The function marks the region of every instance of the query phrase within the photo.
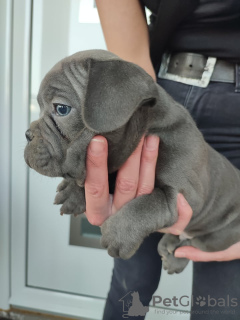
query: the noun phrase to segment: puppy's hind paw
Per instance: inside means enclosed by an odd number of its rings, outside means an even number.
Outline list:
[[[170,274],[179,273],[183,271],[187,264],[188,264],[189,260],[184,258],[177,258],[174,256],[174,252],[176,248],[180,246],[181,242],[179,238],[179,236],[171,235],[173,234],[165,234],[158,244],[158,251],[159,253],[162,257],[162,261],[163,269],[167,271],[169,275]]]
[[[162,260],[163,269],[167,271],[169,273],[167,274],[172,274],[176,273],[177,274],[182,272],[185,268],[189,261],[188,259],[182,258],[175,258],[173,254],[169,254],[166,256],[164,256],[163,255]]]

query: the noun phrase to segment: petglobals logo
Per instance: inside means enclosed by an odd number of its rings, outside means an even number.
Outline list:
[[[153,307],[183,307],[194,306],[194,303],[195,304],[201,307],[207,306],[208,307],[237,307],[238,305],[238,300],[237,298],[233,298],[228,295],[222,298],[216,298],[209,296],[211,295],[203,296],[198,296],[196,297],[192,296],[190,297],[185,295],[178,298],[175,295],[171,298],[164,298],[164,299],[160,296],[153,296]]]
[[[180,297],[174,296],[170,298],[164,298],[156,295],[152,297],[152,307],[151,312],[157,313],[161,313],[170,314],[174,313],[174,307],[178,307],[178,309],[183,310],[179,313],[209,313],[211,314],[216,313],[216,314],[228,312],[229,313],[235,313],[234,307],[238,307],[238,298],[234,298],[229,295],[222,298],[217,298],[210,295],[204,296],[190,296],[184,295]],[[118,300],[118,301],[122,303],[123,318],[135,317],[140,316],[145,316],[148,311],[149,313],[149,307],[143,305],[138,291],[129,291],[128,293]],[[193,309],[196,311],[188,311],[194,306],[200,306],[200,311]],[[172,312],[168,311],[167,312],[168,308],[173,308]],[[225,310],[228,308],[228,311]],[[164,310],[163,312],[160,310]]]
[[[148,306],[144,306],[140,300],[139,293],[136,291],[130,291],[120,299],[119,298],[119,302],[122,302],[123,306],[123,313],[122,317],[125,318],[141,316],[145,316],[148,311],[149,311],[149,307]]]

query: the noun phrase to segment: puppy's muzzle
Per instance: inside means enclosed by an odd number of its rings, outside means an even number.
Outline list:
[[[33,141],[31,140],[35,137],[34,136],[31,130],[29,128],[25,133],[26,138],[28,142]]]

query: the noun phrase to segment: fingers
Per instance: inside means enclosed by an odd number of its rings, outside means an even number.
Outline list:
[[[177,222],[172,226],[168,228],[161,229],[160,232],[169,233],[176,235],[180,235],[184,230],[189,223],[191,219],[192,215],[192,209],[182,194],[178,194],[177,200],[178,216],[179,214]]]
[[[160,139],[156,136],[147,136],[145,139],[142,152],[141,159],[140,173],[137,194],[137,196],[140,196],[144,194],[149,194],[153,191],[155,183],[155,177],[156,165],[158,156],[159,144]]]
[[[87,218],[91,224],[96,225],[101,225],[104,221],[110,214],[110,203],[109,194],[108,179],[107,158],[108,154],[107,141],[104,137],[100,136],[95,136],[92,140],[88,148],[86,166],[87,170],[87,174],[85,182],[86,213]]]
[[[158,154],[159,138],[154,136],[147,137],[144,143],[144,138],[142,138],[138,146],[122,167],[120,169],[117,177],[112,209],[111,208],[111,200],[109,196],[107,162],[107,142],[105,138],[97,135],[91,142],[87,154],[87,175],[85,183],[86,211],[86,215],[90,223],[96,225],[101,225],[110,214],[113,214],[122,207],[122,206],[136,197],[143,194],[151,193],[154,187],[155,179],[155,171]]]
[[[175,251],[174,256],[178,258],[186,258],[195,261],[195,262],[200,261],[204,262],[211,261],[223,261],[223,253],[221,252],[214,252],[216,253],[208,252],[204,252],[200,250],[190,246],[185,246],[180,248]],[[214,254],[214,258],[213,256]]]
[[[175,253],[175,257],[180,258],[185,258],[198,262],[203,261],[201,262],[218,261],[229,261],[237,259],[240,259],[240,242],[238,242],[227,249],[222,251],[214,252],[205,252],[193,247],[189,246],[179,247],[181,248],[176,249]]]
[[[112,212],[113,214],[121,208],[125,204],[135,198],[137,192],[139,177],[140,164],[142,149],[144,138],[142,138],[139,144],[135,150],[120,169],[119,169],[117,177],[113,201]]]

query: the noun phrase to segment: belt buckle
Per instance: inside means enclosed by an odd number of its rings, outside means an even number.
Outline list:
[[[164,79],[171,80],[182,83],[186,84],[200,87],[205,88],[207,87],[209,83],[214,70],[215,65],[217,60],[217,58],[213,57],[208,57],[201,79],[188,78],[174,74],[169,73],[167,72],[169,64],[171,58],[171,54],[166,52],[163,56],[160,68],[158,75],[159,78]]]

